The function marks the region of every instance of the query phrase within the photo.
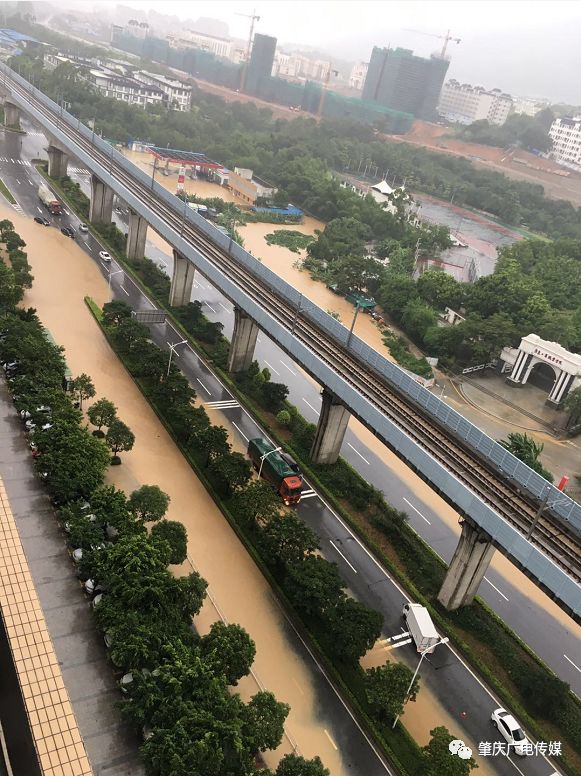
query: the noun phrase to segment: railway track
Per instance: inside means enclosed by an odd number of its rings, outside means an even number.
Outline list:
[[[180,215],[167,209],[146,186],[132,176],[70,125],[60,121],[60,127],[89,155],[104,166],[116,180],[137,195],[168,227],[189,241],[245,292],[254,299],[276,320],[290,331],[294,327],[294,336],[298,339],[386,416],[393,423],[513,526],[526,535],[537,514],[537,505],[522,494],[516,487],[505,481],[493,467],[486,465],[479,456],[394,390],[379,381],[376,373],[312,322],[300,316],[295,322],[296,309],[258,277],[252,275],[231,256],[213,244],[204,233],[191,224],[184,224]],[[581,569],[578,537],[565,523],[549,514],[544,514],[538,519],[531,541],[558,565],[566,570],[577,582],[581,581]],[[28,101],[51,122],[57,124],[58,118],[44,104],[15,82],[11,82],[11,88]]]

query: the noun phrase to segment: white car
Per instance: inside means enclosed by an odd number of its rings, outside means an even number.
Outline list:
[[[83,233],[87,233],[89,231],[88,226],[84,223],[80,223],[78,227],[79,232]]]
[[[105,263],[109,263],[113,260],[112,259],[111,255],[106,251],[100,251],[99,254],[100,259]]]
[[[512,749],[517,754],[521,756],[526,756],[529,742],[525,734],[517,721],[509,712],[502,708],[498,708],[492,712],[491,719],[492,723],[498,730],[506,741],[509,746],[509,750]]]

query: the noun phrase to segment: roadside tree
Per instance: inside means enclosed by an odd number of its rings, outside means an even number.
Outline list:
[[[330,771],[325,767],[318,756],[310,760],[307,760],[301,756],[294,754],[287,754],[281,759],[274,776],[330,776]]]
[[[211,664],[215,672],[224,676],[228,685],[237,685],[239,679],[249,674],[256,652],[255,643],[245,629],[235,623],[227,625],[220,621],[213,623],[208,634],[201,639],[200,648],[202,657]]]
[[[154,525],[151,530],[151,534],[152,541],[165,541],[170,545],[171,549],[170,564],[175,565],[183,563],[187,556],[187,533],[186,529],[182,523],[163,519]]]
[[[383,617],[381,613],[352,598],[348,597],[341,600],[330,610],[325,614],[332,635],[331,646],[336,655],[345,660],[355,663],[374,645],[380,634],[383,623]]]
[[[242,710],[243,726],[242,731],[247,748],[252,753],[269,749],[275,750],[279,745],[284,733],[284,724],[291,707],[285,703],[277,701],[273,693],[266,691],[261,691],[253,696],[250,701]]]
[[[272,560],[282,568],[294,563],[299,563],[308,555],[319,549],[319,544],[317,536],[301,518],[293,512],[286,510],[284,514],[276,514],[265,526],[261,534],[261,541],[264,545],[266,557]]]
[[[94,385],[90,377],[84,373],[75,378],[72,383],[73,394],[77,397],[81,411],[82,409],[84,400],[94,397],[96,392]]]
[[[384,666],[371,668],[366,671],[365,683],[366,695],[369,704],[378,718],[386,722],[392,720],[403,712],[405,700],[407,696],[409,701],[415,701],[419,690],[419,681],[415,679],[408,698],[407,691],[414,673],[404,664],[387,661]]]
[[[110,464],[117,465],[121,463],[118,453],[124,451],[130,451],[133,447],[136,438],[127,425],[118,419],[112,421],[105,437],[105,441],[113,453],[113,457]]]
[[[98,428],[92,434],[98,437],[104,437],[103,426],[110,426],[112,422],[116,419],[116,415],[117,409],[113,403],[106,398],[102,398],[93,403],[88,409],[87,413],[90,423]]]
[[[118,327],[122,321],[131,319],[132,308],[126,303],[122,301],[114,300],[103,305],[103,316],[102,321],[105,326],[109,326]]]
[[[331,609],[344,597],[344,584],[335,563],[331,563],[320,556],[311,555],[299,562],[290,564],[286,570],[286,576],[283,586],[296,607],[310,616],[319,616]]]
[[[42,455],[36,462],[37,470],[47,474],[46,480],[48,489],[55,500],[60,504],[80,498],[88,498],[94,490],[102,484],[109,459],[107,450],[103,443],[91,435],[88,430],[66,422],[56,421],[51,428],[34,435]]]
[[[431,738],[429,743],[422,749],[425,766],[422,776],[441,776],[445,774],[449,776],[467,776],[477,765],[473,758],[463,759],[451,753],[448,746],[455,738],[445,727],[439,726],[430,731]]]
[[[523,462],[550,482],[553,482],[553,476],[542,464],[540,460],[540,456],[544,448],[544,444],[535,442],[535,440],[526,433],[521,433],[515,432],[509,434],[506,440],[501,440],[500,444]]]
[[[156,485],[144,485],[132,492],[127,501],[127,507],[141,523],[155,522],[163,518],[167,511],[171,498]]]

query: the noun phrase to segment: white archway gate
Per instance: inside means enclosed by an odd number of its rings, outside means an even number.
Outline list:
[[[555,374],[555,379],[546,401],[557,406],[565,399],[569,392],[581,384],[581,355],[571,353],[557,343],[543,340],[538,335],[533,334],[523,337],[514,358],[514,364],[507,380],[515,384],[522,385],[526,384],[536,364],[544,364],[550,366]],[[508,350],[504,349],[503,355]]]

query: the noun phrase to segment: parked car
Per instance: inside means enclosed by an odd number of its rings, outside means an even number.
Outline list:
[[[73,239],[75,238],[75,233],[73,229],[69,226],[65,226],[61,227],[61,233]]]
[[[46,226],[50,226],[51,222],[47,219],[41,216],[36,216],[35,218],[34,216],[34,221],[39,224]]]
[[[110,263],[112,261],[112,257],[111,256],[108,252],[103,250],[99,252],[99,256],[102,261],[106,263]]]
[[[80,223],[78,227],[79,232],[83,233],[87,233],[89,230],[88,226],[84,223]]]
[[[51,414],[51,407],[47,405],[42,405],[38,407],[33,411],[36,413]],[[31,418],[31,412],[23,409],[20,413],[21,418],[26,419]]]
[[[509,712],[502,708],[498,708],[492,712],[491,719],[492,724],[496,727],[508,744],[509,748],[514,749],[515,753],[521,756],[526,756],[529,742],[525,734],[517,721]]]
[[[16,360],[12,361],[5,361],[1,364],[6,372],[12,371],[18,368],[20,362]]]

